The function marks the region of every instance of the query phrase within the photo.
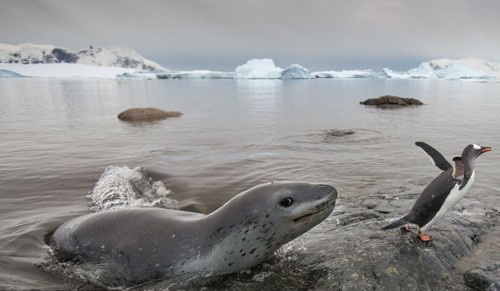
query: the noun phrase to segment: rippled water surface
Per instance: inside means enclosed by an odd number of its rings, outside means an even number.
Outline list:
[[[107,166],[144,167],[151,177],[164,183],[182,209],[209,213],[238,193],[260,183],[278,180],[298,180],[329,183],[336,187],[340,197],[419,192],[439,172],[413,143],[420,139],[434,146],[450,159],[459,154],[468,142],[492,146],[494,151],[478,158],[476,181],[468,195],[476,197],[482,202],[500,205],[499,155],[500,133],[500,83],[483,83],[418,80],[313,80],[297,81],[263,80],[97,80],[0,79],[0,288],[39,289],[68,288],[73,282],[67,278],[41,268],[47,258],[44,236],[69,218],[89,212],[86,197]],[[118,113],[131,107],[153,107],[184,112],[182,117],[153,123],[131,125],[116,119]],[[359,105],[359,101],[387,94],[419,98],[426,106],[398,109],[378,109]],[[299,264],[292,256],[284,259],[279,264]],[[352,134],[341,136],[335,133],[344,130]],[[291,253],[300,256],[300,246]]]

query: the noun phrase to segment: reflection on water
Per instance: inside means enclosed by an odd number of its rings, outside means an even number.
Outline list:
[[[498,116],[500,84],[420,80],[308,80],[294,81],[272,80],[100,80],[0,79],[0,218],[2,222],[0,229],[0,286],[20,289],[39,288],[42,281],[46,288],[67,288],[63,279],[54,277],[34,267],[31,263],[44,262],[43,236],[66,219],[88,212],[85,197],[108,166],[144,167],[153,179],[162,181],[182,208],[207,213],[213,211],[236,194],[260,183],[277,180],[298,180],[329,183],[337,188],[339,197],[419,192],[439,172],[413,143],[418,140],[426,141],[450,158],[460,153],[471,142],[492,146],[494,151],[478,159],[476,181],[469,194],[483,202],[499,205],[500,173],[497,163],[499,152],[494,150],[500,142]],[[135,126],[119,121],[116,114],[131,107],[153,107],[184,112],[182,117],[152,124]],[[417,98],[427,105],[396,110],[381,110],[360,105],[359,101],[388,94]],[[354,133],[340,136],[331,133],[346,130]]]
[[[267,112],[276,112],[282,102],[281,98],[283,98],[282,87],[283,82],[280,80],[236,80],[237,84],[237,97],[240,104],[240,110],[245,111],[265,113],[263,115]]]

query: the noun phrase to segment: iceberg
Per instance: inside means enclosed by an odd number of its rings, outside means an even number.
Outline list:
[[[122,74],[116,76],[116,78],[123,79],[157,79],[157,73],[151,72],[126,72]]]
[[[248,61],[244,64],[236,67],[235,72],[235,78],[238,79],[280,79],[283,69],[276,67],[272,59],[253,59]]]
[[[496,79],[497,76],[492,72],[486,72],[475,69],[465,64],[451,64],[444,68],[436,70],[435,73],[438,78],[453,80],[464,79],[476,79],[481,80]]]
[[[416,68],[403,72],[394,71],[387,68],[383,69],[383,73],[387,78],[406,79],[422,78],[431,79],[462,80],[496,80],[500,79],[500,64],[497,64],[474,58],[468,58],[466,59],[438,59],[422,63]]]
[[[438,77],[435,73],[429,62],[425,62],[421,64],[416,68],[407,71],[407,75],[411,78],[433,78],[431,79],[438,78]]]
[[[8,70],[0,69],[0,78],[20,78],[25,77],[22,75]]]
[[[156,76],[159,79],[233,79],[236,73],[232,72],[224,72],[204,70],[195,70],[191,71],[183,71],[158,73]]]
[[[381,73],[384,78],[404,79],[409,79],[410,77],[407,72],[402,72],[394,71],[388,68],[384,68]]]
[[[239,66],[235,69],[234,78],[239,79],[308,79],[312,77],[309,70],[297,64],[294,64],[284,69],[277,67],[272,59],[253,59],[248,61],[244,64]]]
[[[285,69],[281,72],[281,78],[284,79],[309,79],[311,76],[310,71],[305,68],[297,64],[293,64]]]
[[[455,74],[459,71],[461,71],[463,76],[467,77],[467,75],[476,76],[479,74],[495,76],[496,78],[500,77],[500,64],[487,61],[475,58],[467,58],[463,59],[439,59],[430,61],[429,65],[434,71],[443,73],[441,75],[451,74]]]
[[[311,73],[312,77],[315,78],[369,78],[371,79],[380,78],[384,77],[379,73],[375,72],[371,70],[343,70],[341,71],[323,71],[315,72]]]

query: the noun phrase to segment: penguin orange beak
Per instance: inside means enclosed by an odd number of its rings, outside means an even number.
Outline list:
[[[484,146],[486,147],[482,147],[481,150],[482,153],[489,152],[493,149],[490,147]]]

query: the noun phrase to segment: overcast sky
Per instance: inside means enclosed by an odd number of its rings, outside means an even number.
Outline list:
[[[312,70],[365,68],[380,69],[384,67],[401,70],[413,68],[423,61],[444,57],[451,58],[477,57],[500,63],[500,0],[475,1],[471,0],[283,0],[177,0],[173,1],[149,0],[0,0],[0,42],[11,44],[29,43],[51,44],[76,50],[84,49],[91,45],[102,47],[115,45],[133,48],[146,58],[153,60],[170,69],[206,69],[232,71],[237,66],[252,58],[272,58],[278,66],[283,67],[296,63]]]

